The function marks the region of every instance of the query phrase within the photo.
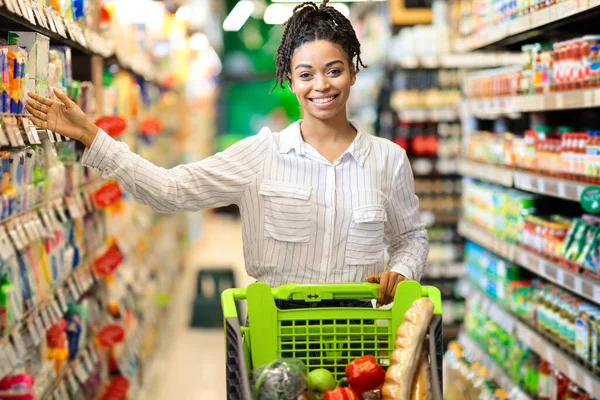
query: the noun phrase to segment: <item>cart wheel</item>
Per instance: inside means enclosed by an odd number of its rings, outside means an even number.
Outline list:
[[[226,346],[226,378],[227,400],[251,400],[251,393],[245,359],[243,349],[243,342],[238,318],[227,318],[225,322]]]

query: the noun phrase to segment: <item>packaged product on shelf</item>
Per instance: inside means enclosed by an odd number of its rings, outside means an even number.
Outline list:
[[[7,67],[4,71],[3,75],[4,89],[3,91],[4,105],[3,113],[22,114],[24,111],[24,97],[27,72],[27,62],[28,56],[27,51],[20,47],[15,45],[10,45],[6,46],[2,45],[0,48],[5,49],[1,54],[6,54]],[[7,73],[6,79],[4,73]]]
[[[463,184],[463,206],[464,218],[486,229],[500,238],[512,243],[516,243],[525,224],[525,217],[536,212],[536,196],[527,193],[470,180],[466,180]]]

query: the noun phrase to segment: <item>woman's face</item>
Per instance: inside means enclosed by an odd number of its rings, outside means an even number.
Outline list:
[[[291,64],[291,81],[290,88],[296,95],[306,117],[308,115],[321,120],[328,120],[340,114],[346,115],[346,105],[351,89],[355,82],[356,76],[353,68],[348,59],[348,55],[337,45],[325,40],[319,40],[306,43],[294,51]]]

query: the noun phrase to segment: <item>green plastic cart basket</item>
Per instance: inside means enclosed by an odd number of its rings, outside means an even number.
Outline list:
[[[222,294],[222,300],[226,340],[227,400],[252,400],[252,394],[249,373],[255,368],[279,358],[296,358],[302,360],[309,369],[326,368],[333,372],[337,380],[343,376],[345,367],[352,359],[367,354],[373,354],[382,366],[388,366],[395,342],[397,329],[403,321],[404,314],[417,298],[429,297],[434,303],[434,314],[426,339],[431,360],[432,396],[434,400],[442,400],[442,338],[441,295],[437,287],[421,286],[417,281],[404,281],[398,285],[392,307],[382,309],[358,308],[311,308],[311,304],[325,300],[376,299],[379,286],[371,283],[306,285],[288,284],[273,288],[263,283],[253,283],[246,289],[227,289]],[[249,328],[240,325],[236,304],[237,300],[247,300]],[[305,301],[308,308],[280,310],[276,307],[275,300]]]

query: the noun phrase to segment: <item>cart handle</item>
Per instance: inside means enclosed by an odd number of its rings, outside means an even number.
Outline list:
[[[379,284],[364,282],[366,283],[326,284],[286,284],[271,289],[274,299],[279,300],[298,300],[308,302],[319,302],[323,300],[344,299],[374,299],[378,297],[379,288]],[[222,301],[223,313],[225,318],[234,317],[238,317],[235,301],[240,300],[245,300],[247,297],[247,289],[243,288],[232,288],[225,290],[222,294]],[[421,286],[422,294],[423,297],[428,297],[429,293],[429,286]],[[442,310],[436,310],[439,314]]]

